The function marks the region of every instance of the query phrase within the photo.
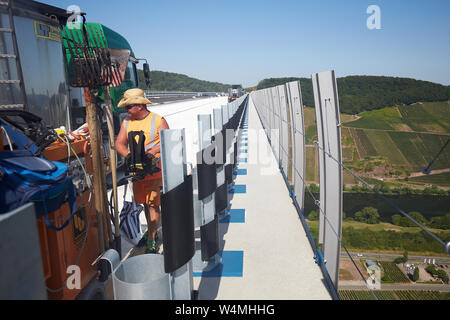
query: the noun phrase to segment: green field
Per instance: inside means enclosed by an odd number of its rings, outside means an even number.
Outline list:
[[[423,255],[446,256],[445,249],[441,244],[424,232],[418,227],[401,227],[386,223],[382,223],[371,225],[359,222],[351,221],[344,221],[342,229],[342,243],[349,251],[358,251],[382,253],[392,253],[401,254],[406,250],[412,255]],[[319,221],[310,221],[308,218],[308,226],[316,242],[317,242]],[[431,231],[439,238],[445,242],[450,241],[450,230],[436,232],[432,229]],[[391,279],[396,281],[396,278]]]
[[[305,131],[305,143],[308,144],[312,144],[312,141],[314,141],[318,139],[317,136],[317,126],[315,125],[310,125],[312,126],[308,126]]]
[[[399,214],[397,210],[375,194],[344,193],[343,211],[346,217],[342,226],[343,243],[349,250],[382,252],[402,254],[406,249],[411,255],[413,251],[418,255],[441,255],[445,254],[442,245],[425,233],[418,227],[403,227],[392,224],[392,215]],[[415,211],[421,213],[429,222],[433,217],[442,216],[449,213],[450,203],[450,197],[446,196],[416,195],[400,195],[394,196],[386,195],[387,198],[408,213]],[[361,210],[365,207],[373,207],[378,209],[381,223],[371,224],[350,220],[355,217],[356,212]],[[304,212],[307,217],[313,210],[318,210],[310,195],[306,192]],[[428,229],[445,242],[450,241],[450,230]],[[318,232],[318,221],[308,221],[308,225],[314,237],[317,238]],[[314,194],[317,199],[320,195]]]
[[[344,170],[343,173],[343,183],[347,185],[349,184],[354,185],[352,184],[357,184],[358,182],[353,175],[351,175],[348,171]]]
[[[375,149],[376,150],[375,155],[384,157],[393,165],[401,166],[409,164],[407,160],[400,150],[401,150],[400,146],[398,145],[391,139],[390,134],[391,132],[380,131],[366,130],[365,132],[368,138]]]
[[[429,163],[449,138],[450,128],[450,106],[448,102],[428,102],[424,103],[417,103],[412,105],[386,108],[361,113],[358,120],[344,123],[343,131],[348,127],[356,144],[361,159],[379,156],[384,158],[392,165],[398,168],[402,167],[410,171],[419,171]],[[446,148],[439,158],[434,162],[433,169],[442,169],[450,167],[450,148]],[[346,145],[350,143],[347,138],[342,144]]]
[[[369,138],[366,130],[358,129],[355,129],[351,130],[353,136],[357,147],[360,158],[374,157],[378,155],[378,154],[370,139]]]
[[[416,182],[446,186],[450,186],[450,172],[445,172],[447,173],[435,174],[424,176],[409,178],[409,182]]]
[[[390,108],[385,108],[377,110],[372,111],[364,112],[359,115],[360,119],[350,122],[345,122],[345,127],[362,128],[372,129],[387,130],[395,130],[402,123],[402,119],[396,107],[392,107]]]
[[[306,146],[306,181],[311,182],[318,182],[318,178],[316,170],[316,158],[317,148],[308,146]]]
[[[354,148],[350,147],[343,147],[342,149],[342,153],[343,161],[351,161],[353,160],[353,156]]]
[[[445,102],[433,102],[417,103],[410,105],[405,105],[385,108],[361,113],[358,120],[345,122],[345,127],[385,130],[409,131],[426,132],[431,132],[450,133],[450,105]]]
[[[310,126],[315,124],[315,110],[314,108],[306,107],[302,110],[304,110],[304,124],[305,128],[308,128]]]
[[[393,262],[379,261],[383,270],[385,276],[386,276],[391,279],[394,283],[408,283],[410,282],[408,278]]]
[[[374,170],[382,170],[390,177],[395,177],[408,175],[414,172],[419,172],[431,161],[450,138],[450,106],[448,102],[429,102],[385,108],[361,113],[355,121],[356,116],[340,115],[343,125],[341,129],[343,158],[344,163],[357,173],[363,171],[369,174]],[[311,140],[317,140],[317,127],[314,122],[315,112],[313,108],[304,107],[307,144],[311,144]],[[441,175],[436,177],[412,178],[401,182],[410,184],[432,183],[442,186],[450,186],[449,175]],[[450,145],[442,153],[433,163],[432,170],[437,170],[450,168]],[[354,178],[344,172],[344,184],[355,184]],[[307,167],[311,169],[317,167],[312,156],[307,155],[308,161]],[[307,181],[317,181],[318,176],[311,171]],[[379,177],[380,171],[376,172]]]
[[[407,160],[408,167],[416,171],[420,171],[422,167],[426,166],[427,161],[422,144],[421,134],[398,132],[389,132],[390,137],[398,147]]]
[[[417,290],[404,290],[386,291],[376,290],[372,292],[374,293],[378,300],[450,300],[450,293],[448,292],[431,291]],[[375,300],[371,292],[367,291],[357,290],[339,290],[339,295],[342,300]]]
[[[450,196],[425,195],[409,194],[407,195],[383,195],[388,199],[407,213],[415,211],[420,212],[429,221],[432,217],[443,216],[450,212]],[[387,202],[374,193],[363,194],[359,193],[345,192],[343,195],[343,209],[346,213],[347,217],[353,217],[357,211],[361,211],[365,207],[373,207],[378,209],[381,221],[391,223],[391,216],[399,212]],[[308,215],[311,210],[316,210],[316,206],[309,195],[305,197],[305,210]],[[318,194],[314,196],[318,199]]]
[[[343,147],[347,147],[354,146],[355,144],[351,135],[350,130],[349,128],[343,128],[341,129],[342,145]]]
[[[359,129],[350,129],[355,140],[359,155],[362,159],[372,157],[381,157],[386,159],[392,166],[408,168],[411,171],[419,171],[424,167],[434,158],[450,136],[445,135],[395,131],[383,131]],[[440,156],[434,161],[433,168],[434,170],[450,168],[450,148],[445,148]]]
[[[426,164],[434,158],[444,145],[450,137],[450,136],[446,135],[423,134],[421,136],[423,149],[426,156],[427,160]],[[447,146],[443,151],[441,155],[436,160],[433,165],[433,169],[442,169],[450,167],[450,148]]]
[[[450,107],[448,102],[430,102],[421,104],[417,103],[409,106],[400,106],[398,108],[402,116],[402,119],[412,130],[422,132],[435,132],[450,133],[450,126],[449,122],[450,116]]]
[[[434,158],[450,136],[433,134],[408,133],[406,132],[389,132],[389,136],[395,143],[398,149],[404,156],[407,160],[411,169],[419,171],[429,163]],[[450,148],[445,148],[441,155],[436,160],[433,165],[433,169],[444,169],[450,167]]]

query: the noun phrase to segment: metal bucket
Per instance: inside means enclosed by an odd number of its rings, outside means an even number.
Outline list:
[[[165,273],[164,268],[164,256],[157,254],[145,254],[132,257],[122,262],[117,251],[110,249],[103,255],[101,259],[107,260],[111,265],[114,296],[114,300],[170,300],[170,289],[169,274]]]

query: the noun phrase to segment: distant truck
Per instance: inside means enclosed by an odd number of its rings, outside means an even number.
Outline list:
[[[245,91],[242,87],[243,86],[239,84],[237,85],[232,85],[232,86],[228,91],[228,102],[231,102],[235,100],[244,95]]]

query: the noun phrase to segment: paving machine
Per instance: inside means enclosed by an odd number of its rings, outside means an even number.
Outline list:
[[[234,84],[228,91],[228,102],[231,102],[239,98],[245,94],[243,87],[239,84]]]

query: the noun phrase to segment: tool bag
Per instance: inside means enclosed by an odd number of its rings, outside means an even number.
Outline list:
[[[52,128],[48,127],[40,117],[32,113],[21,110],[0,110],[0,124],[6,131],[8,135],[15,143],[18,149],[24,150],[28,150],[35,155],[38,155],[50,145],[57,140],[57,133]]]
[[[64,229],[70,222],[76,210],[76,192],[71,178],[67,174],[68,167],[64,164],[47,160],[33,155],[29,150],[16,150],[0,152],[0,214],[5,213],[20,207],[29,202],[35,203],[36,217],[45,216],[45,222],[47,227],[58,231]],[[48,215],[61,207],[66,200],[68,196],[70,211],[70,215],[67,220],[59,227],[52,225],[49,219]]]
[[[122,233],[128,241],[136,246],[143,236],[140,223],[139,215],[144,209],[142,205],[136,204],[133,194],[132,185],[130,180],[129,183],[125,186],[124,197],[124,202],[123,207],[119,216],[120,220],[120,229]],[[130,194],[127,198],[127,190],[130,189]]]

